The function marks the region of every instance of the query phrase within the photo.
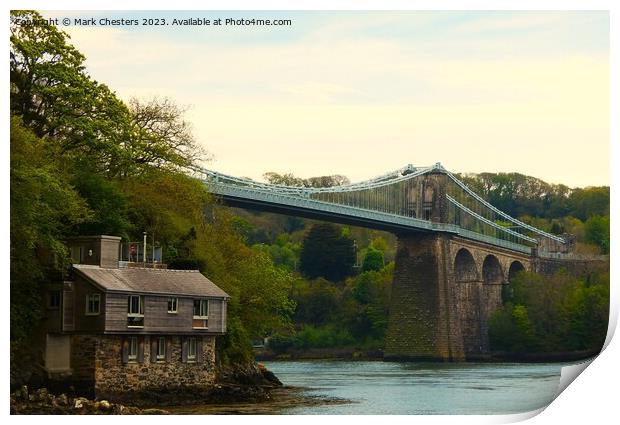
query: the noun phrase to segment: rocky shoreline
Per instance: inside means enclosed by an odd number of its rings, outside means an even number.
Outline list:
[[[45,388],[41,388],[31,392],[27,386],[23,386],[20,390],[13,392],[10,397],[10,414],[53,414],[57,415],[70,414],[170,414],[167,410],[153,408],[143,409],[133,406],[127,406],[122,404],[112,403],[106,400],[97,401],[88,399],[84,397],[70,397],[63,393],[57,396],[52,394]]]
[[[123,394],[108,400],[94,400],[68,392],[55,395],[46,388],[32,389],[25,385],[10,394],[10,414],[167,414],[166,406],[200,405],[250,403],[259,403],[272,400],[270,391],[283,386],[278,378],[261,364],[253,363],[245,366],[219,370],[217,383],[209,390],[205,392],[185,391],[177,389],[168,389],[157,391]]]

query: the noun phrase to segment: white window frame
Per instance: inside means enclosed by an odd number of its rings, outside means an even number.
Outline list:
[[[178,312],[178,297],[169,297],[168,300],[168,313],[173,314],[177,314]],[[173,309],[170,308],[171,302],[173,305]]]
[[[101,295],[97,293],[93,294],[87,294],[86,297],[85,315],[90,316],[95,316],[100,314],[101,306]],[[97,310],[90,310],[91,302],[92,300],[93,304],[93,308],[95,305],[95,299],[96,301]]]
[[[187,359],[188,362],[195,362],[197,359],[197,340],[195,337],[192,337],[188,338]],[[192,347],[193,345],[193,349],[192,351]]]
[[[144,295],[128,295],[128,310],[127,314],[128,320],[128,328],[144,328]],[[131,300],[138,297],[138,313],[131,312],[133,304]],[[135,320],[131,320],[128,318],[142,318],[142,324],[135,324]]]
[[[134,336],[129,338],[129,343],[127,355],[127,358],[129,362],[136,362],[138,357],[138,352],[139,348],[138,343],[138,338]]]
[[[166,358],[166,341],[165,337],[158,337],[157,343],[156,360],[159,361],[164,361]]]
[[[194,299],[194,307],[193,307],[195,310],[195,305],[196,301],[200,301],[199,310],[199,315],[193,315],[194,320],[195,319],[208,319],[209,305],[209,300],[207,299]],[[204,305],[204,310],[203,308]],[[207,314],[202,314],[205,313]]]
[[[141,295],[129,295],[128,298],[128,317],[144,317],[144,297]],[[132,307],[132,299],[134,298],[138,298],[138,306],[139,312],[133,312],[131,311]]]
[[[192,329],[208,329],[209,300],[210,299],[194,299],[194,304],[192,308],[195,309],[196,306],[196,302],[199,302],[199,306],[198,311],[199,315],[193,315],[193,322]],[[195,311],[192,312],[195,313]]]

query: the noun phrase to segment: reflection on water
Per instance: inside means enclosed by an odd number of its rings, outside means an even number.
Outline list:
[[[562,364],[546,364],[406,363],[321,361],[265,362],[268,368],[274,372],[285,385],[308,387],[307,394],[348,399],[354,403],[316,406],[292,406],[279,412],[286,414],[504,414],[526,412],[546,406],[553,400],[559,383]]]

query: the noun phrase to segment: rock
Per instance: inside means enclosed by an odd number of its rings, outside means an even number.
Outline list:
[[[166,415],[170,414],[168,411],[160,409],[154,408],[151,408],[143,410],[142,411],[141,413],[147,415]]]
[[[76,409],[81,409],[85,407],[88,407],[90,403],[89,400],[83,397],[79,397],[75,399],[74,400],[74,404],[73,408]]]
[[[283,386],[282,382],[277,378],[275,374],[264,367],[260,370],[264,378],[270,383],[276,386]]]
[[[123,408],[121,414],[126,415],[136,414],[140,414],[141,412],[140,408],[128,406],[123,406]]]
[[[49,398],[49,394],[46,388],[40,388],[34,393],[35,397],[35,401],[36,400],[43,402],[47,402]]]
[[[57,405],[62,406],[68,406],[69,402],[67,397],[64,393],[56,397],[55,401]]]
[[[103,410],[110,410],[111,406],[111,404],[106,400],[101,400],[99,403],[99,408]]]

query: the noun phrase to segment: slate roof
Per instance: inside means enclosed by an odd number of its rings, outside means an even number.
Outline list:
[[[75,264],[73,267],[77,274],[81,275],[107,292],[126,292],[169,295],[179,295],[205,297],[222,297],[229,298],[229,295],[196,270],[179,270],[136,268],[123,268],[113,269],[96,266]]]

